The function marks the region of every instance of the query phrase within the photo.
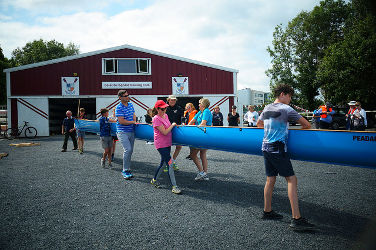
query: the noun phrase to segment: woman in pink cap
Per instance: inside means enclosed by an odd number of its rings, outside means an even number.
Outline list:
[[[160,175],[163,171],[164,164],[166,164],[168,168],[169,175],[172,186],[172,192],[175,194],[180,194],[181,190],[177,186],[175,178],[174,171],[172,165],[171,151],[172,141],[172,135],[171,131],[176,124],[175,122],[171,124],[166,113],[166,108],[169,106],[162,100],[158,100],[155,104],[153,111],[153,117],[152,121],[154,132],[154,144],[161,156],[161,161],[159,166],[156,171],[154,178],[151,180],[151,184],[158,188],[161,186],[157,180]]]

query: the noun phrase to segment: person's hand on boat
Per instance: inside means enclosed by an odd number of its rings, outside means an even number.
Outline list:
[[[171,125],[174,127],[174,126],[178,126],[177,125],[174,121]]]

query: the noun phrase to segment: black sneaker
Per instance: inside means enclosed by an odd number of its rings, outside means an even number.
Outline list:
[[[294,229],[292,230],[301,231],[311,230],[315,229],[315,225],[314,225],[310,223],[304,218],[300,217],[299,219],[291,219],[290,228]]]
[[[263,211],[265,212],[263,212],[262,219],[267,220],[279,220],[283,218],[283,216],[277,213],[272,210],[273,211],[267,212]]]

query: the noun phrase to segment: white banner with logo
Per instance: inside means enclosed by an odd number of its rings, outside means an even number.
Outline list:
[[[172,94],[175,95],[185,95],[189,94],[189,86],[188,77],[172,77]]]
[[[123,89],[121,88],[130,89],[152,89],[152,82],[102,82],[102,89]]]
[[[79,77],[63,77],[61,78],[62,90],[62,95],[79,95]]]

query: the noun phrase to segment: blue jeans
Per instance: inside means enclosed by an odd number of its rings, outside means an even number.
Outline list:
[[[154,176],[154,178],[156,181],[159,177],[163,169],[164,164],[165,165],[168,167],[168,171],[171,184],[174,186],[176,186],[176,181],[173,168],[171,164],[172,164],[171,155],[170,156],[171,151],[171,147],[164,147],[166,148],[161,148],[157,149],[161,156],[161,161],[159,167],[158,167]]]
[[[135,137],[134,132],[119,132],[118,131],[117,136],[119,140],[122,145],[124,151],[123,154],[123,171],[130,171],[131,157],[131,156],[133,152]]]

